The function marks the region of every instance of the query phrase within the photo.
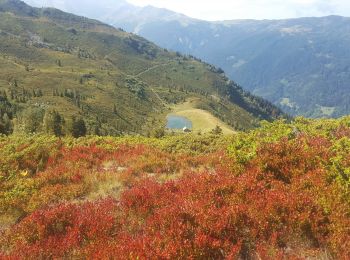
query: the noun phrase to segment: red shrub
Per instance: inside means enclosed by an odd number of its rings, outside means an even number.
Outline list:
[[[330,141],[322,137],[300,136],[291,140],[283,139],[277,142],[263,145],[258,149],[255,158],[238,173],[230,172],[232,162],[222,154],[195,156],[169,154],[147,146],[122,146],[113,153],[94,146],[63,150],[61,157],[44,172],[36,177],[46,184],[40,189],[44,194],[32,197],[44,205],[66,198],[60,191],[66,190],[68,200],[75,198],[80,191],[85,174],[108,171],[126,176],[132,187],[121,194],[120,202],[110,199],[80,204],[62,204],[38,211],[25,218],[6,233],[7,242],[4,251],[9,251],[11,256],[26,258],[83,258],[106,259],[110,258],[139,259],[232,259],[236,258],[287,259],[306,258],[309,253],[318,256],[323,249],[329,250],[335,258],[346,259],[350,253],[349,215],[350,207],[338,183],[329,177],[329,160],[333,155]],[[178,180],[162,183],[149,179],[142,179],[149,174],[169,174],[186,172]],[[107,168],[102,164],[107,161],[112,163]],[[123,173],[119,173],[119,167],[123,167]]]
[[[81,205],[69,204],[63,204],[44,210],[37,211],[27,217],[12,229],[8,236],[9,245],[12,247],[12,255],[15,257],[37,259],[44,259],[71,256],[75,254],[80,254],[80,249],[92,243],[106,240],[113,236],[117,229],[116,221],[114,211],[116,210],[117,202],[111,199],[107,199],[103,201],[92,203],[88,202]]]

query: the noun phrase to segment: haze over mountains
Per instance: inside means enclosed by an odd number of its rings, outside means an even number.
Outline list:
[[[249,20],[224,21],[220,22],[209,22],[193,19],[170,11],[149,6],[141,8],[131,5],[124,1],[84,1],[84,5],[76,1],[53,1],[27,0],[34,4],[56,6],[75,13],[99,19],[112,25],[140,35],[163,47],[183,53],[193,55],[223,68],[229,77],[250,91],[269,100],[293,115],[303,115],[311,117],[336,117],[350,113],[350,107],[348,103],[350,96],[350,67],[348,63],[350,56],[348,49],[350,45],[350,18],[335,16],[316,18],[305,18],[281,20],[265,20],[261,21]]]
[[[215,67],[192,58],[169,52],[138,36],[117,29],[97,21],[63,12],[57,9],[47,8],[33,8],[18,0],[0,0],[0,64],[2,69],[0,75],[0,126],[11,119],[15,125],[15,130],[30,132],[40,131],[44,114],[53,109],[57,111],[68,121],[73,116],[82,117],[87,123],[88,133],[102,135],[116,135],[124,133],[136,133],[145,134],[163,125],[167,114],[172,106],[190,99],[197,100],[192,104],[194,109],[201,109],[209,112],[226,123],[237,129],[252,128],[261,119],[273,119],[282,115],[281,111],[267,102],[246,92],[226,77]]]
[[[0,259],[220,259],[252,260],[259,259],[350,259],[350,115],[337,119],[292,118],[267,100],[250,93],[228,78],[222,69],[191,55],[186,55],[163,48],[140,36],[118,28],[141,32],[146,28],[162,41],[184,52],[204,51],[200,55],[215,58],[230,70],[234,79],[238,75],[253,85],[261,95],[280,94],[276,102],[299,114],[305,107],[295,108],[296,97],[302,98],[303,104],[310,104],[311,115],[337,115],[336,104],[321,105],[316,112],[311,109],[328,95],[330,102],[341,101],[349,95],[340,84],[347,83],[348,60],[345,43],[348,37],[345,18],[331,17],[317,19],[301,19],[289,21],[237,21],[209,23],[191,19],[162,9],[133,7],[124,2],[114,8],[114,1],[52,1],[58,8],[75,10],[85,16],[80,16],[54,8],[35,8],[19,0],[0,0]],[[264,2],[277,3],[285,0],[220,0],[206,3]],[[114,26],[89,17],[100,16],[111,24],[117,13],[126,25]],[[291,2],[348,1],[344,0],[286,0]],[[333,72],[338,84],[328,85]],[[189,6],[199,2],[192,0],[171,0],[177,2],[188,1]],[[269,83],[279,81],[286,89]]]

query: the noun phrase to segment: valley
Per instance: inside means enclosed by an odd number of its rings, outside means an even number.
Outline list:
[[[1,105],[0,114],[1,121],[11,121],[2,132],[45,132],[44,119],[46,111],[52,111],[62,118],[60,133],[64,135],[71,132],[74,117],[84,121],[87,134],[110,135],[134,134],[151,135],[159,128],[164,127],[170,106],[185,102],[187,98],[196,98],[200,100],[200,108],[210,113],[232,127],[239,129],[247,129],[257,126],[260,119],[270,120],[285,116],[280,110],[269,103],[244,91],[215,67],[189,56],[185,56],[162,49],[142,38],[93,20],[65,13],[56,9],[38,9],[30,7],[20,1],[1,1],[0,21],[1,39],[0,43],[1,57],[5,69],[0,74],[0,94],[6,102]],[[213,99],[214,93],[218,98]]]
[[[48,0],[43,4],[61,8],[41,8],[42,0],[28,0],[35,8],[19,0],[0,0],[0,260],[53,259],[148,259],[317,260],[350,260],[350,117],[348,109],[347,77],[348,63],[346,18],[339,17],[303,18],[281,20],[204,22],[164,9],[152,7],[136,7],[123,0],[80,1]],[[229,1],[205,2],[186,1],[186,6],[201,8],[207,3],[214,13],[219,6],[221,15]],[[136,33],[148,33],[163,43],[163,48],[138,35],[127,32],[115,24],[123,21]],[[283,1],[282,4],[315,6],[313,1]],[[266,0],[273,11],[279,0]],[[250,14],[255,5],[248,4]],[[280,108],[294,115],[307,115],[292,117]],[[241,87],[235,78],[247,85]],[[270,100],[252,94],[247,89]],[[246,5],[246,1],[234,2]]]
[[[350,114],[350,108],[348,104],[350,89],[349,77],[350,73],[348,64],[349,56],[348,47],[350,43],[350,18],[337,15],[332,15],[320,17],[303,17],[292,19],[277,19],[253,20],[245,19],[218,21],[208,21],[195,19],[173,11],[152,6],[136,6],[124,1],[118,0],[112,5],[109,0],[104,0],[97,4],[89,2],[80,9],[79,4],[68,1],[57,1],[53,0],[45,5],[61,7],[70,12],[101,20],[118,28],[140,35],[162,47],[187,55],[191,55],[224,70],[228,77],[247,90],[256,95],[263,97],[293,116],[304,116],[314,118],[331,117],[335,118]],[[26,0],[40,7],[46,4],[41,0]]]

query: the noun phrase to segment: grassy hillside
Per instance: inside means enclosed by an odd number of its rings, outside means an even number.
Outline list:
[[[208,134],[204,135],[193,134],[173,136],[160,139],[140,137],[86,137],[78,139],[67,137],[61,139],[50,136],[20,136],[0,137],[0,259],[46,259],[50,258],[81,259],[108,259],[118,257],[127,259],[348,259],[350,254],[350,203],[349,184],[350,119],[313,121],[299,118],[290,125],[281,121],[263,124],[262,128],[229,136]]]
[[[237,20],[221,22],[210,22],[193,19],[166,10],[148,7],[140,8],[131,6],[127,8],[116,8],[114,17],[105,16],[92,11],[88,14],[142,36],[165,48],[187,54],[193,55],[224,69],[228,76],[254,94],[258,95],[270,101],[293,115],[303,115],[309,117],[337,117],[346,115],[350,113],[350,108],[348,101],[350,97],[349,68],[350,18],[337,16],[317,17],[279,20]],[[73,11],[79,14],[79,9]]]
[[[197,133],[205,133],[210,132],[218,126],[221,128],[224,134],[230,134],[234,133],[234,129],[230,126],[226,124],[205,110],[199,108],[198,102],[201,100],[195,99],[189,99],[187,102],[172,106],[172,110],[170,115],[182,116],[186,118],[192,122],[192,130]]]
[[[124,133],[138,133],[147,134],[155,128],[163,126],[171,105],[184,102],[189,98],[197,98],[201,100],[198,105],[235,128],[246,129],[255,126],[259,119],[273,119],[282,115],[280,111],[267,102],[245,92],[233,82],[229,81],[220,70],[189,57],[185,57],[162,49],[140,37],[127,33],[96,21],[62,12],[55,9],[39,9],[30,7],[19,0],[1,0],[0,5],[0,63],[1,67],[0,78],[0,93],[1,99],[0,108],[2,124],[9,118],[14,126],[14,131],[28,131],[27,118],[39,121],[48,110],[57,110],[64,118],[67,125],[73,116],[81,117],[86,121],[88,133],[104,135],[114,135]],[[45,127],[38,122],[35,132]],[[64,125],[63,133],[68,131]]]
[[[184,53],[189,53],[224,69],[230,77],[253,93],[265,98],[293,115],[303,115],[309,117],[337,117],[349,114],[350,110],[348,103],[350,90],[349,85],[349,70],[348,66],[349,54],[347,50],[350,43],[350,19],[345,17],[330,16],[317,18],[303,18],[286,20],[244,21],[233,21],[225,23],[213,23],[201,21],[194,21],[187,26],[182,26],[183,20],[146,23],[142,21],[143,27],[136,24],[132,31],[136,28],[141,28],[137,33],[155,42],[160,46]],[[127,19],[125,23],[121,22],[119,26],[128,25]]]

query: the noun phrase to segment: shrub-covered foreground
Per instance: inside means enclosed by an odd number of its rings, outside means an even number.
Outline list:
[[[136,137],[111,138],[89,137],[77,139],[61,139],[45,136],[16,136],[0,138],[0,258],[41,259],[59,258],[122,259],[296,259],[314,258],[333,259],[350,259],[350,118],[337,120],[323,120],[317,121],[298,119],[291,124],[280,122],[265,124],[259,129],[229,137],[210,135],[190,135],[151,139]]]

